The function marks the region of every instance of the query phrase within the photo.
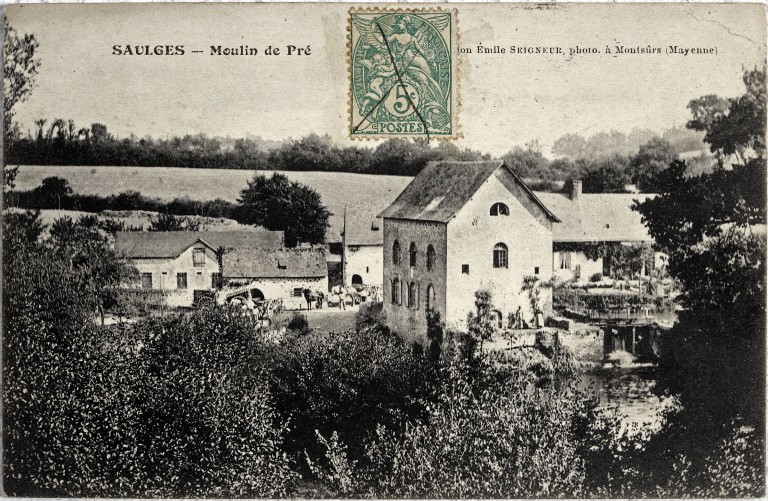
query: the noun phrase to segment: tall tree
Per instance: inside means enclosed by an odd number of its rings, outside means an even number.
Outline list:
[[[31,34],[20,36],[5,17],[4,22],[4,76],[3,80],[4,108],[3,126],[4,130],[4,138],[7,149],[13,137],[13,119],[15,115],[15,107],[18,103],[26,101],[35,86],[35,79],[37,75],[40,62],[36,52],[39,44],[35,36]]]
[[[565,134],[555,141],[552,148],[552,153],[573,160],[575,160],[584,156],[587,141],[581,136],[577,134]]]
[[[286,246],[293,247],[300,243],[320,244],[324,242],[330,213],[322,203],[320,195],[313,189],[300,183],[291,181],[283,174],[275,173],[269,179],[264,175],[255,175],[246,188],[242,190],[238,200],[239,206],[235,211],[235,218],[241,223],[262,226],[269,230],[285,232]]]
[[[526,178],[534,177],[541,178],[545,176],[548,171],[549,161],[542,153],[538,142],[534,141],[526,144],[524,148],[516,147],[501,157],[519,176]]]
[[[719,440],[728,435],[736,423],[755,428],[746,445],[756,451],[755,457],[762,461],[765,424],[765,396],[766,194],[765,129],[765,69],[746,72],[744,76],[747,92],[743,96],[725,100],[710,95],[690,102],[694,117],[688,126],[706,132],[705,140],[713,152],[723,155],[738,153],[738,162],[729,169],[720,167],[699,176],[687,176],[685,162],[675,161],[656,178],[659,196],[635,205],[659,248],[669,255],[669,272],[684,285],[680,301],[684,308],[674,329],[664,338],[657,391],[678,394],[683,410],[669,419],[669,426],[652,440],[648,448],[659,460],[672,452],[687,455],[691,462],[689,475],[695,475],[707,455],[713,454]],[[669,475],[673,466],[661,459],[651,469]]]
[[[583,188],[585,193],[619,193],[625,191],[625,185],[629,182],[628,169],[628,158],[618,155],[613,155],[608,157],[603,157],[597,160],[577,162],[582,164]]]
[[[648,142],[640,146],[638,153],[632,157],[630,161],[631,175],[631,181],[643,192],[651,192],[655,191],[655,180],[658,174],[669,166],[669,165],[677,156],[671,144],[667,141],[657,137],[652,139]]]

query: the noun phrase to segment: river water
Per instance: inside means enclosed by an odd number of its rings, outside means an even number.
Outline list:
[[[639,364],[625,368],[605,367],[598,367],[590,369],[580,375],[579,388],[595,394],[599,400],[599,408],[607,410],[616,410],[621,417],[622,427],[639,432],[640,428],[655,432],[663,423],[662,416],[665,410],[675,408],[678,402],[672,397],[658,397],[653,391],[656,384],[656,367],[649,364]]]

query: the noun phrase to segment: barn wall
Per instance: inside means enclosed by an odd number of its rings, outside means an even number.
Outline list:
[[[328,277],[323,277],[272,278],[263,278],[259,279],[227,277],[229,279],[239,282],[248,282],[250,289],[259,289],[267,300],[272,299],[282,299],[284,308],[292,310],[295,309],[306,309],[307,305],[302,292],[299,291],[307,288],[314,291],[319,291],[327,295],[328,291]]]
[[[356,274],[361,277],[364,285],[381,285],[383,278],[383,266],[382,245],[376,245],[354,246],[350,245],[345,248],[346,285],[352,285],[352,276]]]

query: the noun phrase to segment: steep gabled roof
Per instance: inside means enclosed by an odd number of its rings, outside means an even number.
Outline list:
[[[273,249],[282,247],[284,243],[284,233],[279,231],[270,231],[263,229],[257,229],[252,231],[196,231],[146,232],[117,232],[115,239],[115,249],[118,254],[130,258],[173,258],[177,257],[196,243],[201,242],[214,250],[220,247],[229,248],[246,248]]]
[[[325,252],[323,247],[310,247],[312,248],[271,249],[239,248],[223,254],[223,275],[228,278],[321,278],[327,276],[327,266]]]
[[[423,220],[446,223],[455,216],[480,187],[493,173],[502,168],[507,169],[531,200],[543,210],[547,217],[554,221],[559,221],[557,217],[539,200],[513,171],[502,160],[469,162],[451,161],[431,162],[422,170],[389,207],[379,214],[379,217],[404,219]]]
[[[652,238],[643,224],[639,213],[630,209],[635,199],[640,201],[657,196],[652,194],[583,194],[575,201],[565,194],[537,192],[537,196],[561,219],[562,223],[553,227],[553,242],[595,242],[604,241],[627,242],[651,242]]]

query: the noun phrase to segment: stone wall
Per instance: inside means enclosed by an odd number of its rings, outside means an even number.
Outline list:
[[[241,279],[237,279],[237,283],[243,282],[247,283],[250,290],[258,289],[266,300],[275,299],[283,299],[283,308],[291,310],[306,309],[307,305],[302,290],[307,288],[313,291],[319,291],[327,295],[328,293],[328,276],[320,278],[309,278],[305,277],[287,278]],[[252,294],[259,295],[253,291]]]
[[[432,222],[391,219],[384,219],[384,247],[383,251],[384,267],[383,301],[385,318],[388,326],[407,340],[426,343],[426,316],[428,287],[431,285],[434,291],[434,308],[444,319],[446,314],[446,225]],[[411,283],[417,284],[419,298],[414,307],[408,307],[408,289]],[[432,270],[427,269],[427,249],[430,244],[434,247],[436,259]],[[401,251],[400,264],[393,264],[393,246],[396,239],[399,243]],[[396,278],[400,284],[400,303],[393,303],[393,284]],[[409,248],[412,241],[416,246],[416,262],[414,267],[410,266]]]

